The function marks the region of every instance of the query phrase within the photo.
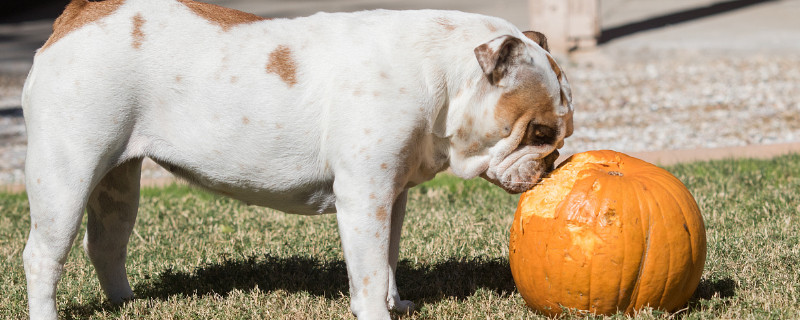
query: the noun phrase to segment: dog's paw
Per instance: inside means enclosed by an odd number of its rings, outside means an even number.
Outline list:
[[[399,301],[392,301],[395,303],[390,303],[390,309],[396,312],[403,313],[408,313],[412,312],[415,308],[415,307],[414,303],[408,300],[401,300]]]

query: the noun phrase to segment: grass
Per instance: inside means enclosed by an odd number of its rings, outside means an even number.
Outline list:
[[[76,240],[59,287],[58,306],[62,319],[133,319],[350,319],[347,281],[334,215],[308,217],[289,215],[269,209],[250,206],[183,186],[172,186],[163,189],[144,189],[137,226],[129,247],[128,273],[138,299],[117,308],[104,302],[91,265]],[[649,309],[637,314],[636,319],[684,318],[691,319],[781,319],[800,318],[800,154],[765,160],[730,160],[680,165],[667,168],[686,184],[696,198],[705,217],[708,241],[708,258],[701,283],[688,307],[673,315]],[[507,262],[508,232],[518,198],[482,180],[465,181],[445,175],[411,190],[397,275],[401,297],[415,301],[418,311],[408,315],[394,315],[401,319],[538,319],[543,317],[527,309],[514,286]],[[0,271],[0,319],[26,318],[27,306],[21,255],[29,227],[28,206],[25,194],[0,194]],[[563,318],[594,318],[573,313]],[[617,315],[608,318],[621,319],[627,316]]]

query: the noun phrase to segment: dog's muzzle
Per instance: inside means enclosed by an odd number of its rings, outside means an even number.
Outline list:
[[[556,161],[559,156],[559,152],[555,150],[544,158],[536,159],[531,155],[525,155],[516,160],[513,165],[504,170],[495,178],[489,177],[485,172],[481,174],[481,177],[504,189],[507,193],[515,194],[524,192],[534,187],[541,179],[554,170]]]

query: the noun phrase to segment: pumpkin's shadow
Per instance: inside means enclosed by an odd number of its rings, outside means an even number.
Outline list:
[[[735,292],[738,287],[737,283],[729,277],[725,278],[711,280],[702,278],[691,300],[708,300],[714,298],[726,298],[734,296]]]
[[[239,259],[228,259],[223,262],[203,265],[190,272],[167,269],[135,285],[134,291],[137,299],[151,299],[166,300],[174,296],[200,296],[212,294],[225,297],[235,290],[248,292],[257,288],[262,291],[282,290],[289,292],[304,292],[333,299],[349,294],[348,281],[345,263],[341,260],[324,262],[311,257],[300,256],[280,257],[266,255]],[[412,300],[419,307],[425,304],[452,298],[464,300],[479,289],[490,290],[504,296],[515,293],[515,287],[507,259],[478,257],[474,258],[453,258],[433,264],[415,264],[408,260],[400,260],[396,274],[399,291],[403,299]],[[95,300],[85,304],[69,304],[65,312],[76,317],[90,316],[97,311],[112,308],[108,303]]]
[[[729,277],[721,279],[702,279],[689,302],[689,311],[695,310],[701,307],[703,303],[703,300],[709,300],[717,298],[722,299],[730,298],[734,296],[738,287],[737,283]]]

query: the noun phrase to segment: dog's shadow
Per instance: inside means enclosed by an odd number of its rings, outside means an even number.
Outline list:
[[[193,272],[175,271],[169,268],[137,284],[134,288],[136,299],[153,299],[165,301],[174,296],[202,296],[211,294],[225,297],[235,290],[249,292],[257,288],[264,291],[282,290],[288,292],[304,292],[331,299],[335,299],[348,294],[348,280],[345,263],[341,260],[324,262],[314,258],[302,256],[280,257],[267,255],[240,259],[227,259],[220,263],[207,264],[197,267]],[[474,258],[452,258],[432,264],[417,264],[402,259],[398,264],[396,278],[401,298],[414,301],[418,307],[451,298],[463,300],[472,295],[479,289],[492,291],[501,296],[508,296],[516,291],[507,259],[478,257]],[[712,280],[703,278],[689,303],[689,310],[700,308],[704,300],[733,297],[738,287],[735,281],[730,278]],[[120,307],[95,300],[84,304],[70,303],[65,310],[67,319],[86,318],[101,310],[112,311]]]
[[[301,256],[281,257],[266,255],[239,259],[227,259],[220,263],[202,265],[191,272],[178,271],[167,269],[135,285],[134,292],[137,299],[155,299],[164,301],[174,296],[200,296],[212,294],[225,297],[235,290],[248,292],[257,288],[262,291],[282,290],[289,292],[304,292],[332,299],[349,294],[346,266],[343,260],[324,262],[314,258]],[[469,259],[463,258],[452,258],[433,264],[415,264],[408,260],[401,260],[398,264],[396,275],[399,291],[403,299],[412,300],[418,307],[445,299],[453,298],[463,300],[475,293],[479,288],[492,291],[505,297],[516,290],[507,259],[478,257]],[[69,304],[66,311],[68,318],[90,316],[100,310],[113,310],[117,308],[105,302],[94,301],[86,304]]]

